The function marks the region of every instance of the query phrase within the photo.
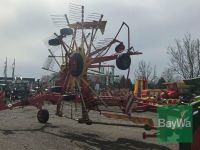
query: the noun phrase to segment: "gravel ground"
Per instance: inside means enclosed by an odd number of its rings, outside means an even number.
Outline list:
[[[153,138],[145,140],[142,139],[142,133],[145,131],[142,129],[126,127],[112,126],[96,125],[91,125],[79,124],[75,121],[62,117],[62,118],[55,116],[55,106],[49,105],[45,107],[49,110],[50,118],[47,124],[39,124],[36,117],[37,113],[37,109],[33,107],[26,107],[22,109],[5,110],[0,112],[0,120],[1,124],[0,129],[0,150],[77,150],[81,149],[92,150],[96,149],[101,150],[164,150],[174,150],[178,149],[177,144],[161,144],[156,142],[156,139]],[[119,121],[108,119],[100,115],[95,112],[91,112],[91,118],[96,121],[112,122],[121,123],[126,123],[128,122]],[[141,115],[150,117],[154,117],[156,114],[149,112],[138,114]]]

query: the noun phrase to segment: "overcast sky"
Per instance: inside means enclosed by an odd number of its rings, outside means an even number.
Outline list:
[[[109,37],[113,37],[123,21],[127,22],[129,24],[131,32],[131,45],[134,46],[135,50],[143,52],[143,55],[132,57],[131,76],[133,76],[133,72],[139,60],[144,60],[151,63],[152,65],[156,65],[158,73],[162,72],[169,62],[168,56],[166,52],[169,45],[173,45],[174,39],[182,39],[185,33],[191,33],[193,38],[200,38],[200,0],[73,0],[74,3],[85,5],[85,12],[98,12],[104,14],[104,17],[108,22],[105,32]],[[16,74],[25,77],[34,77],[38,78],[47,72],[41,70],[41,68],[48,54],[47,48],[43,41],[54,32],[59,29],[53,24],[50,15],[53,14],[63,14],[68,12],[68,4],[72,1],[66,0],[1,0],[0,7],[0,68],[0,75],[3,76],[4,63],[7,56],[8,60],[8,69],[10,74],[11,67],[14,57],[16,60]],[[126,41],[124,36],[124,41]]]

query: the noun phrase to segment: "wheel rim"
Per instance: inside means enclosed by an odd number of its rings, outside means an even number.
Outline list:
[[[195,132],[193,136],[192,149],[193,150],[200,150],[200,127],[198,127]]]

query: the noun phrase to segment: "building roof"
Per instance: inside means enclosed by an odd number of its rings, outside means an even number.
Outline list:
[[[23,81],[35,82],[35,78],[22,78]],[[8,80],[12,81],[14,79],[11,77],[7,77],[7,81]],[[5,77],[0,77],[0,81],[1,80],[5,81]]]

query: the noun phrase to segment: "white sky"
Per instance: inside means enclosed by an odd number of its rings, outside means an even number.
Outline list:
[[[170,44],[173,45],[174,39],[182,39],[185,33],[191,33],[193,38],[200,38],[200,1],[198,0],[118,0],[73,0],[73,3],[81,4],[85,5],[85,12],[98,12],[104,14],[104,17],[108,22],[105,32],[108,37],[113,37],[123,21],[127,22],[129,24],[131,32],[131,44],[135,49],[144,53],[143,55],[132,57],[131,74],[131,78],[133,78],[133,72],[139,60],[145,60],[153,65],[156,65],[158,73],[161,73],[168,64],[168,56],[166,52],[167,48]],[[50,15],[53,14],[63,14],[68,12],[68,4],[72,1],[62,0],[1,0],[0,7],[0,53],[1,51],[0,60],[0,75],[3,75],[4,63],[7,56],[8,60],[8,69],[11,70],[11,66],[14,58],[16,59],[16,74],[26,77],[34,77],[39,78],[41,75],[46,73],[41,68],[48,54],[47,48],[43,41],[54,32],[59,30],[57,27],[53,25]],[[122,36],[125,42],[126,38]]]

